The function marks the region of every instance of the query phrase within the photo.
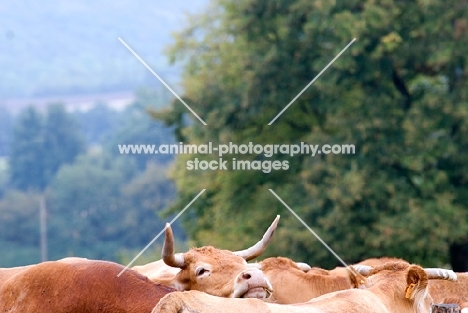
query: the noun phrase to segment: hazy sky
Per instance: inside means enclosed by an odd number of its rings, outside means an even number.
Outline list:
[[[163,1],[145,0],[88,0],[80,1],[58,0],[17,0],[0,2],[0,99],[12,98],[37,97],[58,94],[72,94],[98,91],[130,89],[142,82],[148,82],[151,74],[141,64],[116,38],[121,37],[160,75],[174,76],[174,70],[167,67],[167,58],[163,54],[163,48],[171,42],[171,33],[184,27],[187,13],[201,12],[209,0],[184,1],[180,0]]]

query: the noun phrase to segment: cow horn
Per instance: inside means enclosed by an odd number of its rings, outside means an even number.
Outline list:
[[[367,265],[357,264],[355,265],[354,265],[351,267],[355,269],[354,270],[360,274],[365,276],[369,275],[370,271],[374,268],[372,267]]]
[[[186,266],[184,258],[184,254],[178,253],[174,255],[174,238],[172,230],[170,224],[166,222],[165,233],[165,240],[162,251],[162,257],[165,264],[172,267],[182,268]]]
[[[298,268],[304,272],[309,272],[307,271],[311,270],[311,266],[310,266],[306,263],[300,262],[296,262],[296,264],[298,267]]]
[[[427,279],[443,279],[451,281],[457,281],[457,277],[456,273],[451,270],[444,269],[438,268],[426,268],[424,269],[429,278]]]
[[[270,241],[273,235],[278,223],[280,217],[278,214],[277,216],[271,225],[265,233],[262,239],[253,246],[247,249],[240,251],[233,252],[234,254],[243,258],[248,261],[253,259],[260,255],[264,252]]]

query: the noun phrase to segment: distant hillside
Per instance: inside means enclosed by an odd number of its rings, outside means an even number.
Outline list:
[[[133,90],[136,86],[157,84],[156,80],[124,46],[116,38],[121,37],[161,76],[168,80],[175,80],[178,75],[178,69],[168,66],[166,56],[162,53],[165,46],[171,42],[171,33],[184,27],[186,12],[201,12],[209,0],[184,1],[180,0],[165,1],[143,0],[96,0],[69,1],[65,0],[17,0],[19,1],[0,1],[0,99],[15,98],[45,97],[51,95],[59,95]]]
[[[111,108],[117,110],[121,110],[131,103],[135,100],[135,96],[134,92],[109,92],[105,93],[88,93],[80,95],[58,95],[45,97],[23,98],[5,99],[0,101],[0,109],[4,108],[6,110],[14,116],[27,107],[31,105],[44,112],[50,103],[59,102],[64,104],[68,111],[87,111],[99,103],[104,103]],[[153,88],[155,89],[166,88],[160,85],[158,88]]]

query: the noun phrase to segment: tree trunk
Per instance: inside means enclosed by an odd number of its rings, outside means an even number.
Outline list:
[[[460,244],[452,244],[450,247],[450,262],[452,266],[452,269],[456,272],[468,272],[468,241],[465,242]]]
[[[39,205],[39,209],[40,231],[40,243],[41,257],[41,261],[43,262],[48,260],[47,238],[47,224],[46,220],[47,214],[45,196],[45,192],[44,192],[40,195]]]

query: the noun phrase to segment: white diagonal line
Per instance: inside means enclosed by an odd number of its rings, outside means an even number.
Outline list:
[[[141,256],[141,254],[143,254],[154,242],[156,240],[163,234],[166,229],[166,227],[164,227],[153,239],[144,249],[142,249],[138,255],[134,257],[134,259],[116,276],[120,277],[120,275],[124,272],[133,264],[135,260]],[[172,223],[186,211],[196,200],[206,189],[203,189],[186,207],[171,220],[169,224],[172,225]]]
[[[180,101],[185,105],[188,110],[206,126],[207,124],[186,104],[168,85],[143,61],[120,37],[118,37],[118,39],[135,57],[153,74],[170,92]]]
[[[323,244],[340,262],[350,271],[355,275],[359,274],[351,267],[336,253],[329,247],[327,243],[300,218],[283,200],[271,189],[268,190],[288,209],[305,227]]]
[[[335,58],[331,61],[329,63],[310,83],[293,99],[290,102],[281,112],[277,114],[277,116],[267,125],[270,125],[282,114],[288,109],[290,105],[296,101],[298,97],[316,81],[325,70],[339,58],[344,51],[348,49],[348,48],[356,39],[355,37]]]

